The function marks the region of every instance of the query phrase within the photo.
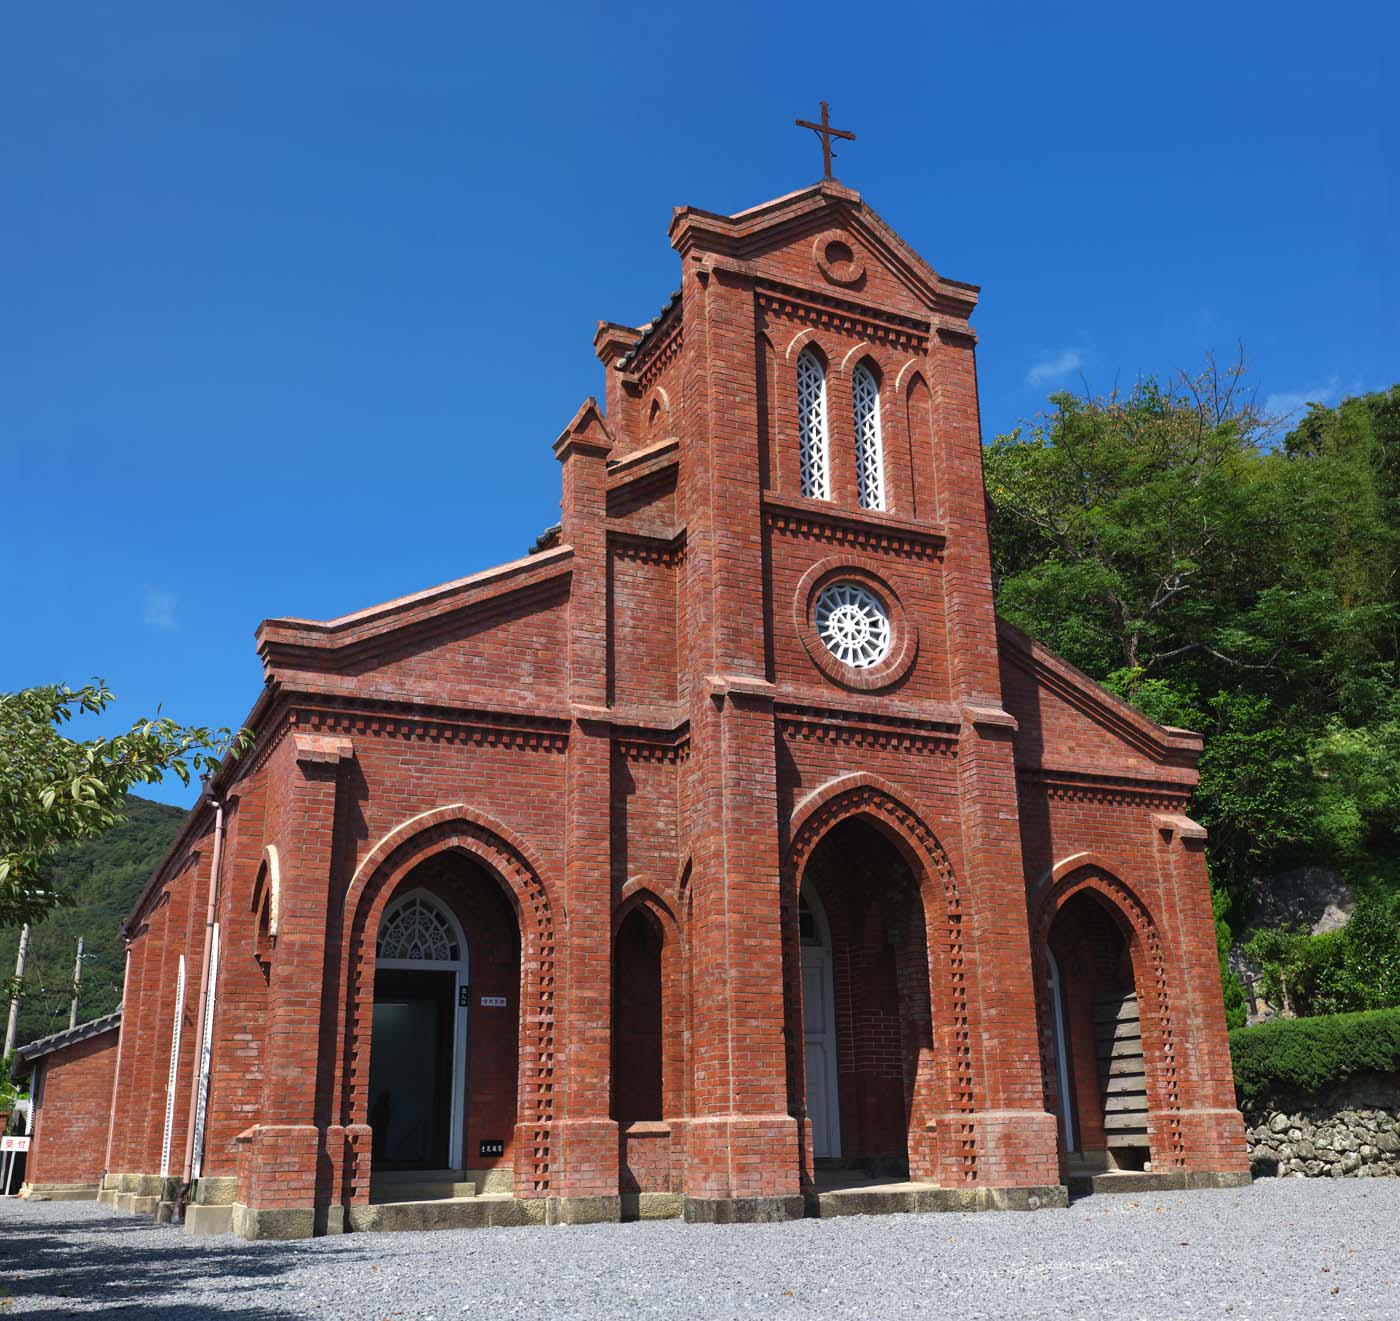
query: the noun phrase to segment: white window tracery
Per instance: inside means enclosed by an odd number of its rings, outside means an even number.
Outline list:
[[[885,509],[883,473],[883,447],[880,408],[879,386],[872,371],[862,363],[853,372],[853,394],[859,503],[862,508]]]
[[[445,912],[426,895],[415,894],[407,897],[388,911],[381,922],[376,950],[377,958],[383,960],[424,961],[452,963],[461,961],[461,948],[452,922]]]
[[[817,598],[814,611],[814,626],[822,642],[836,659],[854,668],[869,668],[879,664],[890,654],[892,633],[888,612],[883,603],[870,591],[860,584],[852,581],[839,581],[824,588]]]
[[[829,484],[827,402],[825,370],[816,353],[809,346],[800,353],[797,363],[797,371],[801,490],[803,496],[822,499],[830,499]]]

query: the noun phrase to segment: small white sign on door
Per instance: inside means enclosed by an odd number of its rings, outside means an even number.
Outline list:
[[[0,1138],[0,1152],[27,1152],[30,1148],[30,1136],[7,1135]]]
[[[508,1002],[506,996],[490,996],[484,995],[480,997],[480,1005],[483,1007],[506,1007]]]

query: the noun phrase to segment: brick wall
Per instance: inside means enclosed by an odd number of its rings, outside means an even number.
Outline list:
[[[36,1064],[38,1102],[26,1170],[26,1183],[33,1188],[48,1185],[89,1185],[97,1187],[103,1173],[117,1055],[118,1029],[114,1029],[48,1054]]]

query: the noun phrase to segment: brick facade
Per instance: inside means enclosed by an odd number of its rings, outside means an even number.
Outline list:
[[[177,958],[188,963],[172,1173],[229,1181],[247,1233],[334,1229],[371,1198],[376,939],[387,906],[414,889],[436,895],[464,932],[471,968],[457,1162],[580,1218],[615,1215],[622,1194],[669,1191],[698,1219],[791,1215],[821,1174],[804,1077],[802,886],[811,886],[829,920],[840,1159],[949,1188],[1006,1190],[1057,1187],[1067,1167],[1044,958],[1068,903],[1094,903],[1124,948],[1142,1007],[1154,1169],[1227,1175],[1245,1170],[1242,1126],[1234,1105],[1200,830],[1185,815],[1201,739],[1152,724],[993,615],[974,356],[974,287],[940,277],[849,189],[829,181],[732,217],[677,209],[669,233],[681,263],[681,289],[647,327],[601,324],[594,342],[607,379],[603,406],[588,399],[554,444],[562,475],[561,527],[527,558],[333,621],[267,620],[257,633],[268,684],[251,716],[257,751],[218,776],[131,916],[127,1016],[109,1175],[158,1173]],[[886,606],[893,632],[888,656],[859,670],[834,659],[812,624],[815,598],[833,581],[860,583]],[[831,498],[802,495],[796,360],[809,349],[825,369]],[[886,507],[858,507],[852,375],[862,364],[879,385]],[[208,911],[219,936],[202,1144],[195,1120]],[[1094,1085],[1081,1062],[1078,1144],[1100,1141]]]

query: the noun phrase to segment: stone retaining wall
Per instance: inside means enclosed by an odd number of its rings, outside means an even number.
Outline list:
[[[1400,1075],[1369,1075],[1356,1077],[1322,1095],[1289,1097],[1287,1102],[1246,1116],[1248,1152],[1254,1176],[1307,1177],[1400,1177]]]

